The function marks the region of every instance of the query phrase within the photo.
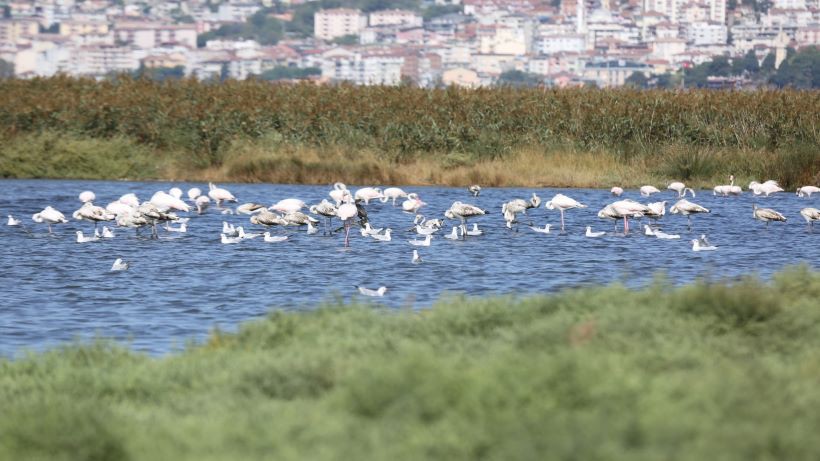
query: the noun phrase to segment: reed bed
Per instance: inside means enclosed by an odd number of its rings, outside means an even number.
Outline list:
[[[497,162],[517,157],[569,172],[574,164],[589,162],[572,158],[576,154],[597,160],[592,170],[602,170],[591,183],[603,186],[605,178],[624,175],[612,165],[648,165],[645,177],[678,175],[674,179],[711,180],[703,168],[738,169],[733,173],[777,177],[788,186],[811,182],[817,172],[817,152],[820,147],[820,91],[764,90],[750,92],[610,90],[575,89],[565,90],[497,88],[473,90],[453,88],[431,90],[407,87],[284,85],[258,81],[233,81],[213,85],[192,80],[157,82],[122,77],[109,82],[57,77],[46,79],[0,81],[0,139],[5,143],[34,134],[51,133],[98,140],[126,139],[151,151],[158,157],[173,156],[173,164],[189,175],[237,174],[226,180],[278,175],[276,168],[303,172],[301,177],[283,177],[288,182],[317,182],[325,174],[319,162],[342,155],[345,164],[362,163],[358,166],[334,165],[323,169],[341,168],[348,181],[373,177],[407,178],[404,183],[425,183],[427,170],[417,174],[405,166],[426,162],[430,170],[444,167],[452,181],[472,175],[492,181]],[[757,165],[738,159],[731,165],[722,165],[726,152],[739,158],[751,152],[777,159]],[[318,161],[307,161],[313,167],[293,166],[295,153],[314,152]],[[270,147],[270,157],[247,153],[249,144]],[[693,166],[686,163],[686,156],[703,156]],[[235,153],[244,144],[245,159]],[[505,184],[513,178],[494,180]]]
[[[423,311],[385,309],[371,304],[344,306],[332,304],[301,312],[278,312],[246,324],[233,334],[215,331],[206,342],[154,359],[105,340],[73,344],[0,362],[0,458],[19,460],[157,459],[194,460],[253,459],[538,459],[679,460],[817,459],[820,453],[816,429],[820,423],[818,379],[820,372],[820,274],[800,266],[780,273],[769,283],[750,277],[732,281],[703,281],[675,289],[661,277],[640,291],[620,286],[592,287],[527,298],[447,298]]]

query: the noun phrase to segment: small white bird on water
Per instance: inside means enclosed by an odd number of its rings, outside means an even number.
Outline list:
[[[95,229],[95,231],[94,235],[97,237],[102,238],[114,238],[114,233],[106,226],[104,226],[101,232],[97,229]]]
[[[459,238],[458,232],[457,231],[457,227],[454,226],[451,233],[444,236],[444,238],[452,240],[458,240]]]
[[[417,264],[421,263],[423,261],[419,255],[417,250],[413,250],[412,261],[412,263]]]
[[[358,289],[359,293],[366,296],[377,297],[382,297],[386,293],[387,289],[384,285],[375,290],[366,288],[366,287],[354,285],[354,287]]]
[[[240,236],[234,237],[230,237],[225,234],[221,234],[221,243],[226,244],[236,244],[242,241],[243,240]]]
[[[262,235],[264,235],[264,241],[268,243],[274,243],[286,241],[289,238],[286,236],[271,236],[270,232],[266,232]]]
[[[388,228],[384,231],[384,234],[373,233],[369,234],[372,238],[379,241],[388,242],[392,240],[391,233],[392,233],[392,229]]]
[[[77,243],[84,243],[95,242],[100,240],[99,237],[93,236],[84,236],[82,232],[82,231],[77,230],[76,233],[77,239]]]
[[[261,233],[245,233],[245,232],[242,226],[241,226],[236,227],[236,228],[238,235],[239,238],[245,240],[249,240],[264,235]]]
[[[654,236],[659,239],[680,239],[680,235],[676,234],[668,234],[659,230],[655,230],[654,232]]]
[[[591,226],[587,226],[585,236],[588,237],[600,237],[606,234],[607,233],[603,231],[593,232]]]
[[[121,259],[122,258],[117,258],[114,262],[111,268],[111,271],[124,271],[128,269],[130,264],[126,262]]]
[[[707,239],[705,235],[701,235],[701,239],[695,239],[691,240],[693,245],[692,250],[697,252],[700,251],[712,251],[717,250],[718,247],[710,244]]]
[[[537,233],[545,234],[549,234],[551,229],[551,225],[550,224],[546,224],[543,228],[540,228],[532,226],[528,226],[531,230]]]
[[[484,231],[480,229],[479,228],[477,223],[473,223],[473,225],[472,230],[469,230],[465,233],[469,236],[479,236],[484,234]]]
[[[7,225],[10,226],[17,226],[21,224],[21,221],[15,218],[11,215],[8,215]]]
[[[644,227],[646,236],[655,236],[655,231],[647,224],[645,224]]]
[[[424,240],[408,240],[408,243],[415,246],[429,246],[431,245],[432,235],[427,235]]]
[[[183,222],[179,227],[175,228],[170,226],[167,222],[165,228],[167,232],[187,233],[187,223]]]

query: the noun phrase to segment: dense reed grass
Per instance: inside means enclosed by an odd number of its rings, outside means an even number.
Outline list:
[[[380,169],[401,170],[403,166],[422,163],[460,178],[465,168],[476,167],[472,174],[481,175],[481,168],[495,168],[493,162],[523,156],[525,170],[534,158],[545,167],[566,168],[551,162],[580,153],[594,157],[600,168],[609,164],[650,165],[643,175],[676,173],[675,179],[710,179],[709,170],[727,169],[738,175],[769,177],[785,172],[785,185],[811,182],[819,168],[816,152],[820,146],[820,91],[759,91],[749,92],[602,90],[555,90],[500,88],[471,90],[453,88],[430,90],[407,87],[375,87],[295,85],[276,85],[260,81],[234,81],[216,85],[189,80],[162,83],[124,78],[106,82],[60,77],[45,79],[0,81],[0,140],[8,141],[44,132],[98,140],[123,139],[146,148],[159,157],[173,156],[178,169],[162,178],[184,171],[188,176],[236,172],[236,179],[280,175],[278,168],[301,173],[287,182],[317,182],[329,167],[321,165],[305,166],[295,154],[310,151],[320,159],[344,153],[346,161],[364,165],[341,166],[349,182],[389,173],[408,178],[407,183],[425,183],[429,179],[413,173],[373,172]],[[725,157],[740,159],[750,152],[772,159],[759,165],[740,160],[725,165]],[[248,144],[271,149],[255,153],[248,162]],[[238,149],[246,151],[245,157],[231,161]],[[2,169],[2,174],[13,177],[16,172]]]
[[[237,334],[214,332],[208,341],[163,358],[149,358],[108,342],[77,345],[0,362],[0,459],[86,460],[91,459],[603,459],[646,460],[669,459],[818,459],[820,444],[817,439],[820,365],[820,275],[802,267],[778,274],[770,284],[753,278],[672,288],[662,279],[640,291],[617,286],[573,290],[542,297],[476,299],[453,297],[423,311],[389,310],[371,306],[325,306],[306,313],[277,313],[242,326]]]

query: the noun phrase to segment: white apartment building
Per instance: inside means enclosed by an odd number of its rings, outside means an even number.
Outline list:
[[[149,49],[164,44],[180,45],[191,49],[196,48],[196,41],[197,33],[196,26],[192,24],[169,25],[151,22],[134,22],[132,23],[115,23],[113,32],[115,39],[119,42],[125,44],[132,44],[142,49]]]
[[[561,34],[559,35],[548,35],[539,37],[536,43],[536,51],[540,54],[551,54],[561,52],[583,52],[586,48],[586,34]]]
[[[806,0],[773,0],[773,7],[779,9],[807,9],[807,4]]]
[[[18,39],[31,37],[39,33],[39,25],[37,21],[33,19],[0,19],[0,43],[8,44],[9,43],[17,43]]]
[[[321,10],[315,13],[314,18],[314,36],[319,39],[328,40],[348,35],[358,35],[367,25],[367,17],[360,10],[340,8],[340,9]]]
[[[684,10],[690,0],[643,0],[643,9],[644,13],[652,11],[665,15],[673,22],[677,23],[685,21]],[[709,8],[709,20],[723,24],[726,24],[726,0],[704,0],[703,3]]]
[[[113,73],[134,71],[139,68],[140,60],[146,56],[147,50],[137,48],[130,46],[89,46],[76,48],[73,54],[71,74],[76,75],[86,75],[100,77]]]
[[[686,30],[686,38],[689,43],[696,46],[711,45],[724,45],[727,43],[728,33],[727,27],[723,24],[711,22],[700,22],[687,25]]]
[[[370,13],[369,18],[369,25],[372,27],[390,25],[400,25],[410,27],[421,27],[423,24],[423,18],[413,11],[393,9],[394,10],[383,10]]]
[[[324,53],[320,62],[320,66],[322,73],[322,78],[334,81],[348,81],[360,85],[398,85],[401,80],[401,70],[404,63],[404,57],[382,54],[368,54],[346,50],[341,48],[337,48]]]

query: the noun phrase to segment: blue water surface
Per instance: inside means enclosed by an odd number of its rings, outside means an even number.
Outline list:
[[[290,238],[284,243],[266,243],[260,238],[229,246],[219,243],[223,220],[259,233],[244,215],[224,215],[213,207],[201,216],[192,212],[187,234],[161,232],[158,241],[136,235],[133,229],[115,229],[116,238],[78,245],[74,231],[92,232],[93,224],[71,220],[71,213],[81,205],[76,196],[83,190],[93,190],[101,207],[131,191],[144,201],[159,189],[199,187],[207,192],[207,184],[179,183],[46,180],[4,180],[0,182],[0,212],[2,216],[0,255],[0,356],[15,356],[24,350],[42,350],[76,338],[103,336],[125,341],[135,349],[159,355],[183,347],[187,341],[203,339],[215,326],[232,332],[240,322],[261,316],[273,309],[310,310],[324,301],[361,299],[353,285],[388,286],[388,292],[379,302],[395,308],[427,308],[446,292],[472,295],[550,293],[564,288],[615,282],[637,287],[647,284],[659,270],[679,285],[700,277],[734,277],[755,272],[765,277],[790,264],[807,263],[815,269],[820,258],[820,226],[811,234],[798,211],[805,206],[820,207],[820,196],[800,199],[790,192],[767,197],[715,197],[705,190],[692,200],[712,210],[712,214],[694,216],[694,229],[689,233],[685,217],[667,214],[660,222],[665,232],[681,234],[681,240],[660,240],[643,235],[636,223],[628,237],[613,232],[613,222],[599,219],[596,211],[614,200],[605,190],[485,188],[477,199],[461,188],[405,187],[429,204],[421,212],[431,218],[440,217],[455,199],[485,207],[493,213],[476,220],[486,234],[459,242],[442,238],[450,226],[435,236],[430,247],[418,248],[424,263],[411,264],[412,216],[387,203],[372,203],[367,207],[373,226],[394,229],[392,242],[380,242],[352,233],[350,249],[343,249],[343,236],[306,235],[302,229],[273,230]],[[544,201],[561,192],[590,206],[566,212],[566,234],[558,233],[559,213],[542,207],[529,213],[536,225],[553,224],[553,234],[534,233],[523,224],[516,233],[504,228],[499,206],[512,198],[528,198],[535,191]],[[257,202],[269,205],[283,198],[299,198],[311,205],[326,197],[331,187],[259,184],[223,184],[242,202]],[[32,223],[31,215],[52,204],[72,221],[55,227],[56,236],[49,236],[45,225]],[[752,217],[752,203],[776,209],[788,216],[788,223],[773,223],[768,230]],[[690,240],[705,232],[718,251],[693,253]],[[112,262],[119,257],[132,264],[126,272],[111,272]],[[676,193],[665,191],[652,197],[651,201],[668,200],[667,207],[676,202]],[[598,239],[584,237],[586,225],[609,233]],[[21,227],[5,226],[8,213],[24,221]],[[634,190],[628,190],[623,197],[648,202]]]

